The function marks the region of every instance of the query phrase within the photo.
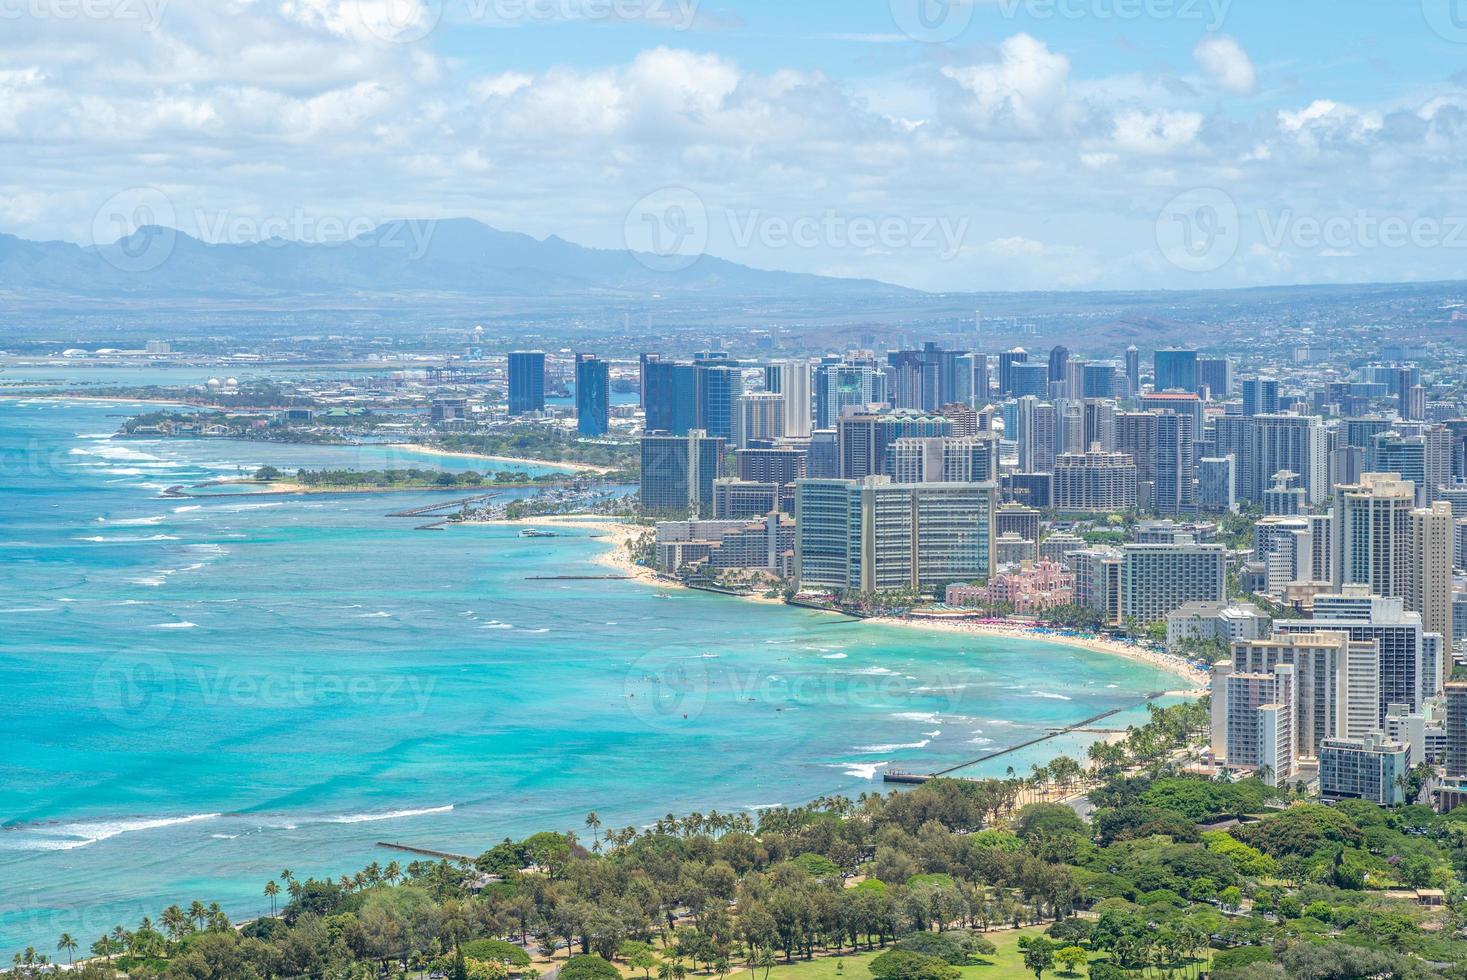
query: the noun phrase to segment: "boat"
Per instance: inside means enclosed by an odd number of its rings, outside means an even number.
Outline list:
[[[540,529],[528,528],[520,530],[519,535],[522,538],[554,538],[559,536],[556,532]]]

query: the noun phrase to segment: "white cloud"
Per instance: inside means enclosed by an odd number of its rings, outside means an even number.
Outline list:
[[[1071,63],[1065,55],[1052,52],[1045,43],[1027,34],[1018,34],[1002,42],[997,61],[985,64],[943,68],[943,74],[958,84],[970,98],[961,110],[982,129],[1015,130],[1038,135],[1058,120],[1053,117],[1064,107]]]
[[[1193,55],[1196,64],[1215,85],[1230,93],[1244,95],[1253,93],[1257,85],[1257,73],[1253,62],[1247,52],[1236,39],[1226,35],[1213,34],[1206,37],[1194,48]]]
[[[1149,111],[1131,110],[1120,113],[1116,118],[1113,138],[1115,145],[1133,153],[1149,155],[1165,155],[1193,147],[1204,122],[1200,113],[1169,110]]]

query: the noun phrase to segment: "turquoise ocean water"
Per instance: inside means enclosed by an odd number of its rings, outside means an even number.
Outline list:
[[[748,809],[881,789],[878,772],[889,764],[920,771],[976,756],[1178,685],[1176,677],[1122,660],[1041,643],[967,638],[858,624],[825,615],[619,581],[528,581],[528,576],[605,572],[589,562],[603,545],[576,532],[555,539],[521,540],[512,528],[478,527],[425,532],[386,514],[443,499],[436,495],[159,498],[165,487],[274,466],[438,465],[485,470],[494,465],[384,449],[281,446],[221,441],[111,438],[129,405],[0,398],[0,952],[31,944],[48,951],[63,930],[86,941],[174,902],[218,900],[237,918],[269,910],[261,888],[285,866],[302,876],[352,872],[372,860],[408,859],[375,846],[381,839],[474,854],[507,835],[581,827],[591,809],[609,826],[640,825],[668,812]],[[987,764],[989,773],[1083,751],[1085,736],[1068,736]]]

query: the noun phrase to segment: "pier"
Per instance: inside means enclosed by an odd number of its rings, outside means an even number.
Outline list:
[[[1137,705],[1129,705],[1108,710],[1063,728],[1049,729],[1045,734],[1005,748],[991,752],[977,758],[955,764],[928,774],[910,773],[894,770],[883,772],[883,782],[899,784],[920,784],[934,779],[946,777],[953,773],[1015,752],[1052,739],[1060,735],[1091,731],[1106,732],[1118,732],[1122,730],[1091,729],[1094,724],[1107,718],[1153,701],[1163,696],[1166,692],[1153,692]]]
[[[454,862],[473,862],[474,858],[466,855],[458,854],[405,844],[383,841],[377,841],[376,846],[413,854]]]
[[[393,512],[385,516],[392,518],[409,518],[427,516],[441,516],[434,513],[451,508],[458,509],[472,503],[480,502],[492,499],[500,495],[498,491],[485,494],[481,493],[472,496],[403,511]]]

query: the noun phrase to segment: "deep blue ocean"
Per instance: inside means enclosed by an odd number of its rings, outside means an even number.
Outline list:
[[[579,532],[533,541],[499,526],[416,531],[418,521],[385,515],[444,499],[421,494],[193,499],[160,498],[165,487],[251,472],[257,467],[429,465],[486,470],[496,465],[388,449],[279,446],[231,441],[111,438],[124,417],[146,406],[0,398],[0,906],[0,953],[31,944],[46,952],[64,930],[84,943],[174,902],[219,901],[237,919],[269,910],[261,888],[287,866],[300,877],[356,871],[368,862],[409,858],[374,846],[385,839],[473,855],[508,835],[581,826],[591,809],[609,826],[641,825],[667,812],[750,809],[881,789],[878,772],[890,763],[921,771],[988,752],[1179,684],[1176,678],[1127,661],[1041,643],[933,635],[624,581],[527,581],[528,576],[605,572],[588,561],[604,544]],[[1003,758],[986,767],[998,773],[1085,748],[1078,734]]]

